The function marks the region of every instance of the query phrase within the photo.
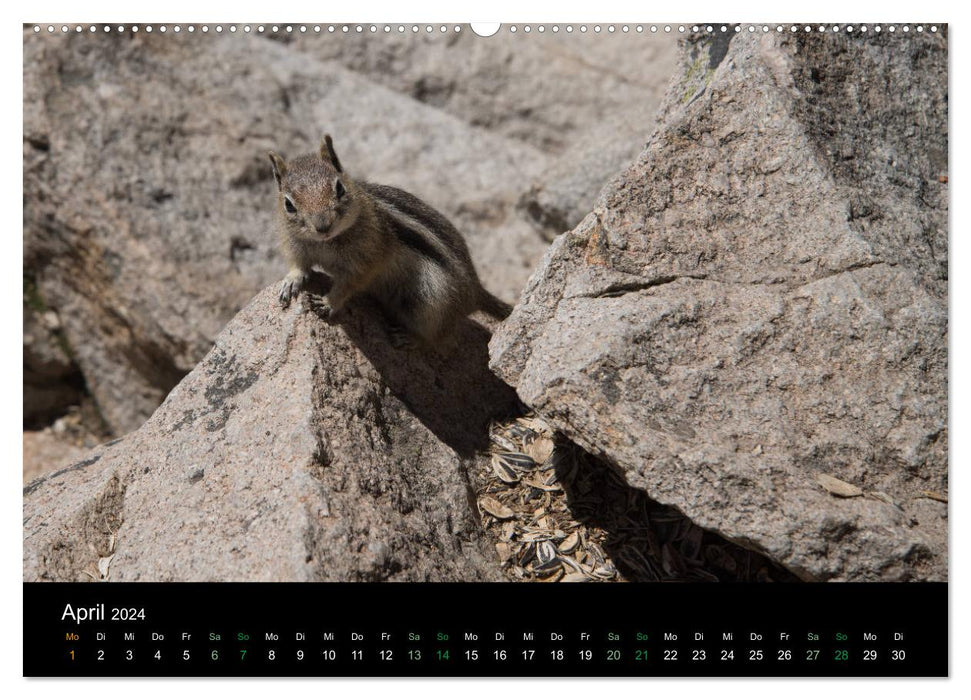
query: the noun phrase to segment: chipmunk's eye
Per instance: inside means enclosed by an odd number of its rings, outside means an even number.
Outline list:
[[[341,181],[337,180],[335,185],[336,195],[339,200],[346,194],[346,190]]]
[[[296,208],[292,201],[287,197],[285,197],[285,208],[287,212],[292,214],[297,212]]]

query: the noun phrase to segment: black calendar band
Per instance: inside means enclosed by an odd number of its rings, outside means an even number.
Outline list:
[[[948,676],[948,588],[944,583],[871,584],[478,584],[116,583],[98,584],[24,583],[24,675],[29,676],[304,676],[315,677],[404,676],[738,676],[815,677]]]

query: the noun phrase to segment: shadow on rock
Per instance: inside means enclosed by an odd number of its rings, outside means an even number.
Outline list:
[[[415,349],[396,349],[391,345],[387,318],[375,302],[365,299],[354,299],[335,321],[377,370],[392,393],[437,437],[464,458],[489,447],[489,421],[507,418],[520,412],[521,405],[513,389],[493,374],[489,368],[488,343],[492,333],[473,320],[465,319],[456,331],[458,338],[455,351],[446,357]],[[315,299],[327,293],[329,283],[323,275],[314,275],[309,288],[311,309],[316,311]]]
[[[630,581],[725,581],[798,582],[798,578],[760,554],[744,548],[696,525],[677,509],[652,501],[645,492],[629,485],[619,470],[563,440],[558,443],[555,463],[558,482],[563,486],[569,510],[575,519],[587,526],[602,530],[607,537],[602,547],[623,576]]]

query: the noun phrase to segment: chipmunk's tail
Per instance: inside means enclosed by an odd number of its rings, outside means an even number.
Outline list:
[[[504,302],[483,288],[481,288],[479,299],[479,309],[489,315],[498,320],[502,320],[508,317],[512,310],[512,306]]]

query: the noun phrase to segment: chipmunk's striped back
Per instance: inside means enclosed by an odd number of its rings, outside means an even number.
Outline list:
[[[436,249],[445,251],[448,258],[465,269],[474,271],[471,258],[463,238],[448,219],[413,195],[398,188],[365,182],[360,182],[360,187],[373,197],[375,204],[385,213],[405,228],[420,235],[424,240],[435,244]]]

